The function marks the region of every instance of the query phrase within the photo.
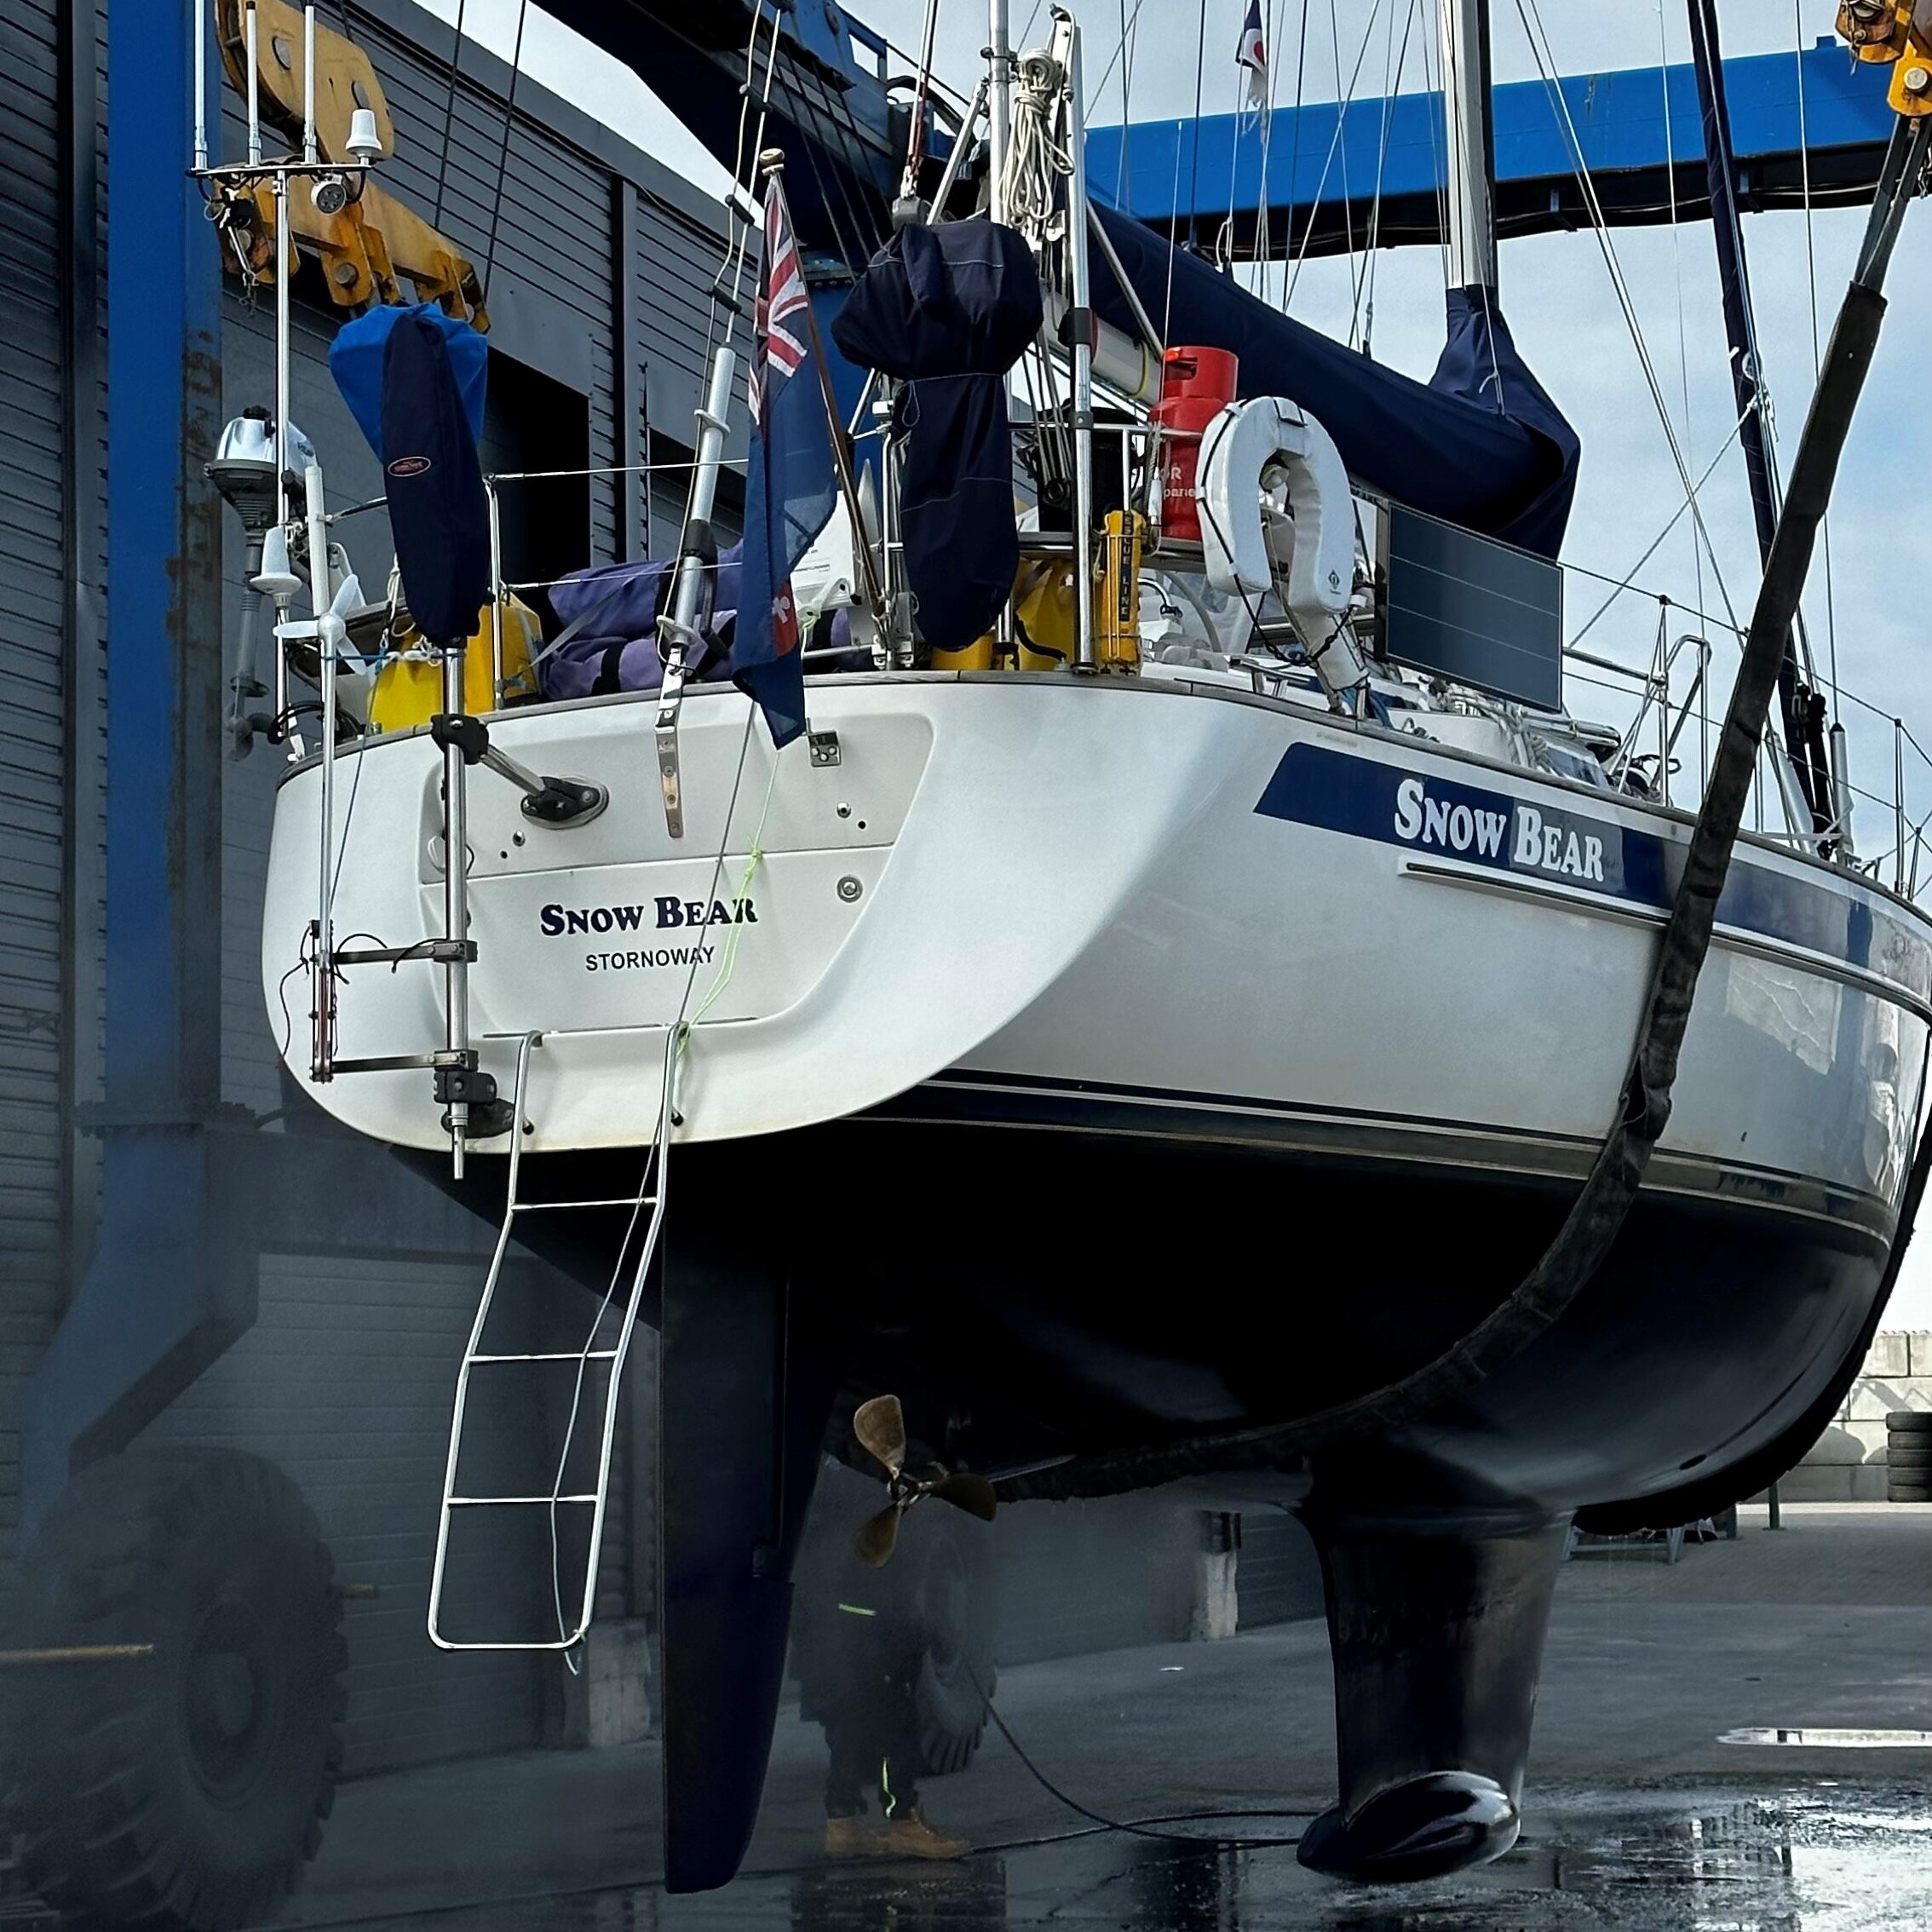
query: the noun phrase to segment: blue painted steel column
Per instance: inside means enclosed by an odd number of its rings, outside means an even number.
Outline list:
[[[192,124],[193,27],[188,0],[108,0],[108,405],[106,1104],[91,1123],[104,1136],[100,1236],[94,1261],[26,1395],[23,1423],[23,1501],[30,1521],[58,1493],[72,1465],[118,1446],[161,1410],[252,1318],[252,1268],[210,1265],[210,1126],[219,1102],[221,1029],[221,610],[219,501],[204,477],[220,411],[220,272],[216,239],[187,170]]]

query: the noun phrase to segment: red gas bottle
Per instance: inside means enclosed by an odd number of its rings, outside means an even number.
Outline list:
[[[1201,434],[1237,396],[1238,358],[1231,352],[1208,347],[1176,346],[1164,351],[1161,399],[1152,412],[1154,422],[1170,434],[1163,441],[1161,524],[1164,535],[1193,540],[1201,538],[1196,484]]]

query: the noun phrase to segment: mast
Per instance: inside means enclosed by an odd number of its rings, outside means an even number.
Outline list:
[[[1491,77],[1490,12],[1488,0],[1440,0],[1440,28],[1447,162],[1449,285],[1461,290],[1479,286],[1493,291],[1498,284],[1493,209],[1494,162]]]
[[[1766,424],[1758,347],[1736,183],[1736,170],[1715,0],[1688,0],[1689,25],[1700,105],[1710,198],[1741,447],[1745,455],[1761,562],[1768,562],[1781,509],[1781,494]],[[1823,704],[1803,678],[1795,633],[1788,635],[1777,679],[1785,741],[1817,831],[1828,830],[1835,815],[1822,733]]]
[[[1069,11],[1057,4],[1053,10],[1055,49],[1063,56],[1067,109],[1067,150],[1071,164],[1067,186],[1067,263],[1073,331],[1071,344],[1071,413],[1074,458],[1072,509],[1077,629],[1076,665],[1082,670],[1093,670],[1097,661],[1093,625],[1094,421],[1092,391],[1094,348],[1089,270],[1089,217],[1084,153],[1085,112],[1079,25]]]

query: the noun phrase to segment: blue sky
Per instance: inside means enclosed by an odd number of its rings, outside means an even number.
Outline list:
[[[1828,675],[1832,641],[1840,681],[1884,716],[1846,702],[1854,781],[1888,801],[1860,807],[1858,844],[1867,854],[1890,848],[1894,714],[1932,750],[1932,659],[1906,558],[1923,514],[1914,492],[1932,442],[1912,361],[1932,313],[1932,208],[1913,210],[1892,273],[1890,322],[1849,446],[1831,523],[1831,597],[1816,568],[1806,609],[1821,674]],[[1582,434],[1584,454],[1566,561],[1620,580],[1684,500],[1675,466],[1594,234],[1578,233],[1512,240],[1501,251],[1501,293],[1521,347]],[[1699,225],[1615,231],[1611,237],[1692,474],[1699,475],[1731,436],[1734,413],[1711,228]],[[1827,334],[1863,227],[1862,211],[1754,215],[1745,223],[1762,346],[1785,458],[1797,441],[1813,377],[1812,290]],[[1238,85],[1233,56],[1246,0],[1206,0],[1206,14],[1174,0],[1141,0],[1127,107],[1133,118],[1170,118],[1193,112],[1198,50],[1205,45],[1204,109],[1228,112]],[[534,14],[525,41],[526,69],[714,193],[723,176],[637,78],[544,17]],[[1688,58],[1682,0],[1541,0],[1541,16],[1559,67],[1573,73]],[[1380,92],[1390,29],[1413,16],[1433,42],[1436,0],[1308,0],[1307,99],[1335,98],[1337,37],[1344,76],[1369,32],[1361,91]],[[1376,258],[1374,351],[1380,359],[1426,377],[1441,345],[1441,265],[1435,250],[1384,250]],[[1734,446],[1701,495],[1721,572],[1739,613],[1747,613],[1758,574],[1742,460]],[[1719,0],[1727,54],[1789,52],[1832,32],[1836,0]],[[1345,336],[1356,302],[1347,262],[1309,262],[1295,287],[1294,313]],[[938,42],[941,75],[969,90],[986,33],[978,0],[944,0]],[[1593,630],[1590,646],[1635,663],[1647,657],[1659,611],[1654,595],[1624,597]],[[1642,589],[1695,604],[1699,566],[1687,517],[1638,576]],[[1516,0],[1492,0],[1498,80],[1535,78],[1537,71]],[[1889,1325],[1932,1328],[1932,1241],[1911,1256]],[[1303,0],[1268,0],[1278,94],[1291,100]],[[1090,74],[1106,67],[1136,0],[1082,4]],[[507,57],[515,28],[516,0],[468,0],[466,28]],[[870,0],[856,10],[902,47],[917,43],[923,0]],[[1572,681],[1572,710],[1619,722],[1629,711],[1622,695]],[[1913,819],[1932,811],[1932,769],[1907,750],[1906,798]],[[1118,63],[1092,117],[1118,121],[1124,104]],[[1590,580],[1571,584],[1572,630],[1601,601]],[[1722,693],[1736,653],[1720,637],[1716,676]],[[1404,89],[1423,84],[1413,42]],[[1722,611],[1706,565],[1704,607]],[[1032,0],[1011,0],[1016,36]],[[455,0],[430,0],[451,19]]]

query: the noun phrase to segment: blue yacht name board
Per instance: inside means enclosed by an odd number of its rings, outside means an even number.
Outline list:
[[[1654,911],[1668,911],[1681,871],[1686,842],[1625,826],[1607,814],[1518,796],[1404,766],[1299,743],[1285,751],[1255,808],[1259,815],[1304,825],[1502,874],[1538,880]],[[1932,947],[1916,927],[1845,886],[1814,882],[1745,861],[1741,855],[1733,865],[1718,907],[1721,923],[1805,949],[1880,975],[1924,999],[1932,997]]]
[[[1315,745],[1297,745],[1287,750],[1257,805],[1260,814],[1507,873],[1522,874],[1654,907],[1665,905],[1663,842],[1653,835],[1630,831],[1611,817],[1515,796]]]

